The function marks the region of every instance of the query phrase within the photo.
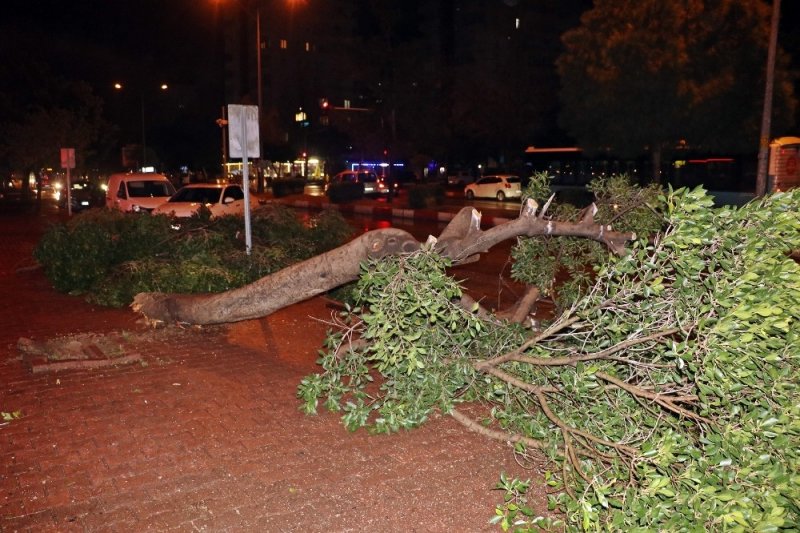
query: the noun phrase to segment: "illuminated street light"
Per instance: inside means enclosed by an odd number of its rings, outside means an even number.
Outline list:
[[[139,94],[140,98],[141,118],[142,155],[142,160],[140,166],[142,169],[147,166],[147,157],[146,134],[144,91],[140,89]],[[125,84],[118,82],[114,82],[113,87],[116,91],[121,91],[125,89]],[[161,83],[158,87],[159,90],[164,91],[168,90],[169,86],[165,83]]]
[[[304,133],[304,148],[302,156],[303,158],[303,178],[307,180],[308,174],[308,161],[307,128],[310,124],[308,116],[301,106],[295,114],[295,121],[302,129]]]

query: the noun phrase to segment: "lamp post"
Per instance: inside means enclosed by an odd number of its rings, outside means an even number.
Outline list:
[[[257,51],[256,55],[257,63],[257,104],[258,110],[257,115],[259,139],[259,154],[261,155],[257,167],[257,193],[263,193],[264,189],[264,178],[262,170],[261,159],[263,159],[263,138],[261,130],[263,99],[262,61],[261,24],[260,7],[257,3],[256,8],[256,31]]]
[[[262,0],[253,0],[246,2],[240,0],[237,5],[248,17],[252,15],[254,10],[256,30],[256,92],[258,111],[257,117],[259,132],[259,150],[262,160],[264,155],[263,144],[263,135],[261,135],[262,126],[264,98],[263,91],[262,31],[261,8]],[[264,179],[263,170],[259,161],[259,165],[257,184],[257,188],[258,192],[263,192],[264,188]],[[305,0],[283,0],[286,6],[293,8],[299,4],[303,4]],[[226,2],[223,0],[212,0],[219,5]]]
[[[145,109],[144,90],[140,88],[139,94],[140,98],[141,131],[142,149],[142,160],[139,166],[143,168],[147,166],[146,126]],[[120,91],[125,90],[125,85],[120,82],[115,82],[113,86],[115,90]],[[158,90],[165,91],[169,88],[166,83],[162,83],[158,86]]]
[[[773,0],[767,63],[766,68],[766,81],[762,117],[755,192],[756,196],[762,196],[769,192],[767,181],[767,172],[769,153],[769,141],[771,125],[772,103],[773,96],[774,74],[781,0]]]

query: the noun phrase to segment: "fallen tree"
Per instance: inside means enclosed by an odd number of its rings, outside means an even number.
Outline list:
[[[369,231],[341,247],[293,265],[250,284],[224,293],[193,295],[150,293],[141,293],[135,296],[132,308],[141,313],[150,321],[170,323],[177,322],[204,325],[238,321],[266,316],[274,311],[358,279],[361,264],[367,261],[417,250],[421,244],[407,232],[392,228]],[[573,236],[592,239],[603,244],[616,253],[623,253],[625,242],[635,239],[635,234],[616,232],[609,225],[597,224],[592,220],[597,208],[592,205],[578,222],[552,220],[546,217],[547,204],[537,214],[538,204],[530,198],[525,202],[517,219],[486,230],[480,229],[480,215],[474,208],[463,208],[452,220],[437,239],[432,239],[436,252],[456,263],[472,261],[498,243],[515,237],[554,236]]]
[[[305,411],[314,414],[320,405],[341,413],[346,428],[388,432],[419,426],[437,412],[451,416],[468,429],[512,444],[521,461],[533,454],[545,454],[554,467],[546,476],[552,507],[564,513],[567,529],[654,530],[720,529],[774,531],[792,528],[800,519],[800,387],[800,334],[800,267],[787,255],[800,247],[800,191],[778,194],[739,209],[712,209],[712,200],[700,189],[666,194],[648,208],[665,224],[652,238],[635,240],[635,235],[594,221],[601,209],[595,205],[563,221],[548,216],[550,205],[527,201],[516,221],[481,231],[479,214],[465,208],[439,236],[422,243],[395,229],[370,232],[344,247],[293,266],[240,289],[219,295],[139,294],[134,306],[152,321],[212,323],[258,316],[359,277],[355,306],[341,316],[333,317],[320,372],[306,377],[297,389]],[[605,263],[543,328],[523,327],[522,319],[541,293],[552,293],[554,270],[548,267],[514,308],[494,315],[465,297],[459,284],[446,273],[449,265],[472,261],[501,240],[518,238],[515,270],[521,275],[535,268],[536,261],[554,263],[551,258],[531,252],[559,249],[555,238],[597,241],[618,258]],[[498,507],[498,518],[521,527],[549,527],[547,518],[528,516],[516,505]],[[613,203],[605,221],[627,211]],[[526,484],[505,482],[506,491],[518,491]],[[287,294],[287,285],[303,287],[299,294]],[[544,240],[549,248],[528,245]],[[587,264],[576,261],[576,274]],[[513,502],[525,497],[515,492]]]

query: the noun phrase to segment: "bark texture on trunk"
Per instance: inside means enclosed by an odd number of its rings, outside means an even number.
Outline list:
[[[371,258],[378,258],[394,254],[411,252],[419,248],[419,242],[405,231],[391,228],[369,232],[338,248],[285,268],[245,286],[222,293],[192,295],[153,293],[141,293],[135,296],[132,308],[154,322],[177,322],[203,325],[233,322],[266,316],[279,309],[358,279],[361,263]]]

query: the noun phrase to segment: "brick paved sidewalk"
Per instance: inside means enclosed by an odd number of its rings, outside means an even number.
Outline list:
[[[300,378],[316,369],[315,362],[326,325],[307,317],[326,318],[330,313],[322,299],[309,300],[264,319],[197,331],[171,330],[135,344],[144,362],[125,366],[33,374],[21,359],[16,344],[20,336],[40,340],[82,332],[145,332],[130,311],[92,307],[80,298],[55,293],[39,271],[23,268],[33,264],[30,253],[45,219],[37,215],[0,216],[0,411],[22,411],[22,418],[0,426],[0,531],[493,531],[486,525],[502,495],[491,490],[502,470],[524,478],[532,474],[519,469],[506,446],[466,432],[450,418],[435,419],[421,429],[390,436],[371,436],[364,432],[348,433],[332,413],[310,418],[299,412],[295,391]]]

